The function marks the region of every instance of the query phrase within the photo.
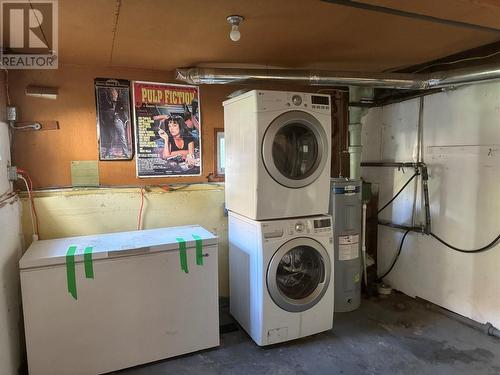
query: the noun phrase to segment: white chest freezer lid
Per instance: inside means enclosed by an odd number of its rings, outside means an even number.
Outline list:
[[[33,268],[65,264],[67,251],[70,246],[76,246],[75,262],[83,262],[85,248],[92,247],[92,256],[93,260],[151,253],[162,251],[176,251],[180,248],[178,238],[182,238],[186,244],[186,249],[194,248],[196,242],[193,235],[200,237],[203,246],[213,245],[217,243],[217,237],[202,227],[197,225],[174,227],[96,235],[72,237],[49,240],[41,240],[33,242],[21,259],[19,263],[21,269]]]

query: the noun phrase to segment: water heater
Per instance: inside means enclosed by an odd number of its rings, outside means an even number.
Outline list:
[[[352,311],[358,308],[360,304],[361,292],[361,259],[360,255],[361,245],[361,214],[362,206],[361,181],[342,178],[333,178],[331,182],[330,207],[329,212],[333,218],[334,240],[334,273],[335,277],[334,281],[335,291],[335,312],[345,312]]]

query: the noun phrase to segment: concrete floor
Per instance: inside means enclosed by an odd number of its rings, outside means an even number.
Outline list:
[[[268,348],[258,348],[242,330],[221,334],[221,346],[218,348],[117,372],[121,375],[184,374],[241,374],[245,375],[258,374],[421,374],[500,374],[500,340],[488,336],[429,308],[425,303],[411,299],[401,294],[393,294],[390,298],[365,300],[356,312],[336,314],[332,331]]]

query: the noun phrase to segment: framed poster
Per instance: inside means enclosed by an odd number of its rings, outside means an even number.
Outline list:
[[[199,88],[195,86],[134,81],[133,88],[136,154],[136,160],[137,178],[157,177],[196,176],[201,175],[201,126],[199,104]]]
[[[99,152],[99,160],[103,161],[116,160],[131,160],[133,157],[133,149],[131,116],[130,103],[130,82],[127,80],[120,80],[101,78],[94,79],[96,102],[96,111],[97,129]]]

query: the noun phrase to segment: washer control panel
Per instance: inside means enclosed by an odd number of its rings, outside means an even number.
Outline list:
[[[332,236],[333,231],[332,228],[332,217],[323,214],[322,216],[303,218],[284,220],[273,220],[262,222],[262,235],[265,240],[268,241],[290,237],[313,235]]]
[[[314,231],[315,233],[330,232],[332,231],[332,222],[331,218],[323,218],[321,219],[317,219],[313,220],[313,225]]]
[[[283,228],[270,228],[262,232],[265,239],[275,238],[279,238],[283,236],[284,235],[284,231]]]

